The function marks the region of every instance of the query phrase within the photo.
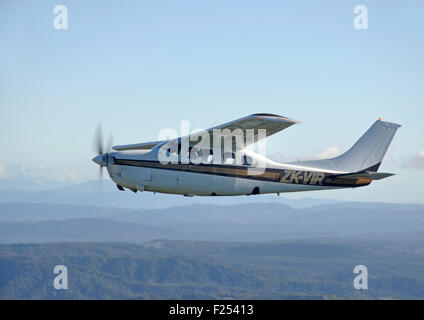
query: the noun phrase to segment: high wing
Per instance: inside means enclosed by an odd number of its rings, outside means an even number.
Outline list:
[[[244,140],[244,146],[246,147],[270,136],[289,127],[298,122],[294,120],[286,117],[268,113],[257,113],[211,128],[206,131],[209,133],[211,143],[213,140],[213,135],[214,129],[223,130],[227,129],[231,131],[231,135],[236,136],[242,133]],[[248,130],[252,130],[254,134],[253,139],[248,139],[249,134]],[[234,150],[236,147],[236,139],[232,139]],[[264,129],[263,134],[259,134],[259,129]],[[236,132],[238,128],[240,131]]]
[[[181,142],[181,139],[188,139],[190,146],[209,147],[214,146],[213,142],[215,130],[221,130],[223,136],[229,135],[235,137],[243,135],[244,148],[289,127],[298,122],[294,120],[286,117],[268,113],[257,113],[220,125],[210,128],[206,130],[168,141],[171,143]],[[113,149],[118,151],[127,150],[139,150],[152,149],[156,146],[161,146],[167,141],[156,141],[150,142],[128,145],[114,146]],[[209,134],[209,141],[206,141],[198,136]],[[237,138],[232,138],[232,146],[235,151]],[[197,136],[198,139],[190,139],[190,136],[193,137]],[[260,133],[259,129],[266,129]],[[249,136],[254,139],[248,139]],[[250,133],[253,132],[253,137]]]
[[[196,148],[208,148],[217,147],[220,145],[223,151],[235,151],[253,144],[274,134],[289,127],[298,121],[285,117],[273,114],[265,113],[257,113],[223,124],[173,140],[168,143],[171,145],[177,142],[180,143],[184,139],[188,139],[188,145],[191,147],[196,146]],[[226,137],[230,138],[231,144],[226,146],[224,141]],[[215,144],[214,137],[221,139],[220,144],[219,144]],[[239,145],[240,139],[236,138],[243,138],[243,144]],[[224,148],[231,146],[232,150],[224,150]],[[215,136],[216,131],[222,133],[218,136]],[[205,135],[208,139],[204,139]],[[262,132],[259,130],[264,129]]]

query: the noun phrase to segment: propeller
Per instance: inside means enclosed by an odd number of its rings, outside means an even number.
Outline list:
[[[113,142],[113,138],[112,134],[110,135],[105,149],[104,145],[103,136],[101,125],[99,124],[96,129],[93,141],[93,147],[94,151],[97,155],[91,160],[94,162],[99,165],[99,176],[101,180],[103,177],[103,167],[107,166],[108,160],[108,154],[112,149]]]

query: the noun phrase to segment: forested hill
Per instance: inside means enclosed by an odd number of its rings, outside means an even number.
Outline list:
[[[394,243],[379,241],[316,240],[261,243],[229,243],[158,240],[138,245],[126,243],[65,243],[0,245],[0,299],[7,299],[214,299],[218,298],[273,299],[304,299],[363,298],[368,299],[405,298],[424,299],[424,256],[423,243],[410,242]],[[369,273],[368,290],[357,291],[353,286],[354,265],[366,265]],[[53,286],[54,275],[53,270],[56,265],[65,265],[68,270],[68,290],[56,290]]]

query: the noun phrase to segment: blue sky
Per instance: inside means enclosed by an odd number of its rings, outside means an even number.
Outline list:
[[[180,120],[189,120],[193,128],[207,127],[258,112],[269,112],[283,115],[303,122],[269,138],[268,156],[291,160],[328,151],[345,151],[378,117],[402,124],[381,170],[399,173],[394,177],[376,183],[365,189],[307,193],[312,197],[339,198],[345,200],[423,202],[421,182],[424,177],[423,109],[424,1],[232,1],[206,0],[193,1],[1,1],[0,10],[0,179],[13,176],[12,172],[24,167],[30,174],[76,182],[95,179],[98,167],[90,161],[93,156],[91,143],[96,125],[101,121],[106,135],[113,131],[115,144],[137,143],[156,139],[160,130],[167,128],[179,129]],[[69,27],[66,31],[53,29],[53,8],[59,4],[67,6]],[[353,26],[353,9],[358,3],[368,7],[368,30],[356,30]]]

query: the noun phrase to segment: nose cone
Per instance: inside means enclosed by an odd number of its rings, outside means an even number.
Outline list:
[[[106,155],[99,155],[95,157],[92,160],[92,161],[101,166],[106,166],[107,160],[107,159]]]

